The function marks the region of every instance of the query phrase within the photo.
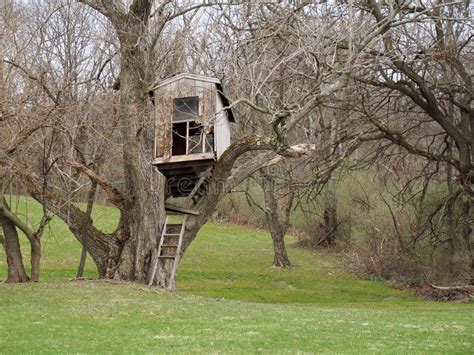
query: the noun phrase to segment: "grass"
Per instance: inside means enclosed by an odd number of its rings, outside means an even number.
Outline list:
[[[264,232],[232,225],[212,223],[206,225],[183,259],[178,276],[179,291],[173,294],[137,284],[112,284],[100,281],[69,281],[75,274],[81,248],[63,224],[55,219],[44,237],[42,280],[39,284],[10,285],[0,284],[0,300],[2,307],[0,322],[0,353],[105,352],[109,353],[138,352],[218,352],[233,353],[256,352],[294,353],[299,352],[353,353],[372,352],[395,353],[472,353],[474,347],[473,304],[452,304],[423,301],[406,292],[393,289],[386,283],[359,279],[343,270],[339,261],[328,255],[314,254],[291,247],[288,254],[298,267],[284,271],[271,269],[272,253],[270,238]],[[100,206],[94,212],[95,222],[105,230],[112,230],[117,219],[116,210]],[[27,214],[34,221],[41,209],[35,203],[22,201],[19,206],[19,214]],[[6,264],[0,254],[0,279],[6,278]],[[88,261],[86,277],[96,277],[94,265]]]

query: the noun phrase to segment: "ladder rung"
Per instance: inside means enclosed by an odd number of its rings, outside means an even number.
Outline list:
[[[163,235],[166,237],[178,237],[180,236],[179,232],[178,234],[174,233],[164,233]]]
[[[162,247],[173,247],[177,248],[179,246],[176,244],[162,244]]]
[[[175,256],[165,255],[162,255],[158,256],[158,258],[169,259],[174,259],[177,257]]]

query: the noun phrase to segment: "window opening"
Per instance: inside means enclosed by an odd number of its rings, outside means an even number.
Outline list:
[[[181,122],[189,120],[195,120],[199,115],[199,97],[197,96],[190,97],[178,98],[173,99],[173,122]]]
[[[214,142],[214,135],[211,127],[211,131],[207,132],[202,125],[193,121],[186,121],[184,122],[177,122],[173,123],[173,134],[172,155],[184,155],[204,153],[213,152]]]

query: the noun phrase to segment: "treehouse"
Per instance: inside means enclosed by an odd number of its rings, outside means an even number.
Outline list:
[[[235,122],[233,114],[228,101],[222,94],[222,87],[218,79],[190,74],[180,74],[164,80],[152,89],[155,100],[155,116],[156,120],[155,141],[155,157],[153,163],[167,179],[168,194],[174,197],[189,196],[210,172],[215,163],[230,144],[230,123]]]

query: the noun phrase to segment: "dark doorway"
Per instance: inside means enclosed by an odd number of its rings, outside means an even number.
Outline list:
[[[180,155],[186,155],[186,146],[187,126],[187,122],[181,122],[179,123],[175,123],[173,124],[172,149],[172,154],[173,156]]]

